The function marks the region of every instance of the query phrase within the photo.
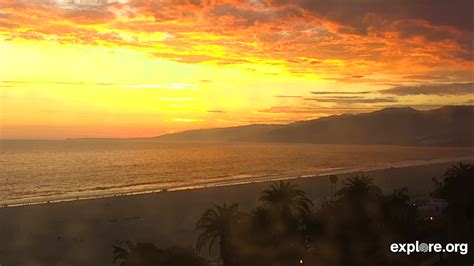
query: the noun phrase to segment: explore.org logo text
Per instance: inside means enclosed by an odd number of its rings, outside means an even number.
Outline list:
[[[438,253],[458,253],[462,255],[468,254],[468,243],[448,243],[445,245],[438,243],[420,243],[419,241],[415,241],[415,243],[392,243],[390,246],[390,251],[394,253],[405,253],[409,255],[413,253],[424,253],[429,252],[429,253],[433,252]]]

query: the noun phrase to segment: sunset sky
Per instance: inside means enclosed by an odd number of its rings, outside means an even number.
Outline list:
[[[387,107],[410,106],[419,109],[432,109],[444,105],[474,104],[473,0],[410,0],[390,1],[368,0],[296,0],[292,1],[280,0],[217,1],[181,0],[160,1],[148,0],[0,0],[0,138],[15,139],[43,139],[89,137],[144,137],[197,128],[226,127],[254,123],[285,123],[335,114],[367,112]]]

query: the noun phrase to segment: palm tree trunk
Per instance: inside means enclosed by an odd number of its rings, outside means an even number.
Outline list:
[[[331,199],[334,200],[334,184],[335,183],[331,182]]]
[[[232,252],[233,252],[230,247],[230,242],[227,237],[222,237],[221,235],[220,248],[220,254],[223,262],[223,266],[236,266],[235,260],[233,255]]]

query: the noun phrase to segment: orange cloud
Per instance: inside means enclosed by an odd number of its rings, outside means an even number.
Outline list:
[[[195,126],[214,126],[219,123],[235,125],[246,122],[287,122],[321,115],[406,105],[434,106],[463,103],[467,94],[441,92],[429,96],[427,92],[432,88],[422,87],[423,93],[417,92],[422,84],[472,84],[474,63],[472,42],[473,36],[471,7],[472,1],[462,0],[444,1],[418,0],[388,1],[256,0],[7,0],[0,0],[0,44],[6,64],[0,64],[0,79],[31,81],[23,84],[0,83],[0,87],[11,96],[22,96],[24,92],[17,89],[30,86],[28,92],[44,94],[61,102],[68,98],[68,105],[57,111],[58,120],[67,121],[66,113],[92,107],[101,114],[93,122],[96,127],[110,110],[150,115],[135,130],[152,129],[152,117],[165,114],[167,122],[162,125],[166,130],[186,129],[186,123]],[[24,102],[10,98],[6,101],[12,110],[26,110],[36,98]],[[192,84],[192,88],[163,90],[170,84]],[[8,122],[27,118],[11,110]],[[383,90],[398,88],[398,93],[383,95]],[[48,121],[55,117],[45,113],[41,118]],[[68,94],[75,92],[80,102]],[[68,92],[66,86],[73,88]]]
[[[141,0],[119,1],[78,1],[74,4],[69,4],[65,1],[19,1],[3,0],[0,21],[1,35],[7,40],[17,39],[44,40],[95,45],[116,45],[143,49],[158,57],[186,63],[198,63],[212,61],[216,63],[235,64],[254,62],[283,65],[296,75],[319,75],[324,77],[339,75],[338,80],[350,76],[367,76],[381,74],[401,74],[406,68],[421,75],[429,76],[430,72],[443,71],[439,66],[440,62],[451,71],[450,75],[461,76],[473,66],[472,55],[472,31],[466,31],[465,14],[446,13],[443,20],[436,18],[433,14],[420,12],[420,6],[407,0],[403,9],[373,1],[365,3],[365,9],[357,9],[350,0],[346,6],[324,3],[316,4],[310,1],[195,1],[147,1]],[[149,35],[156,32],[167,34],[171,37],[155,40]],[[457,21],[453,16],[461,16]]]

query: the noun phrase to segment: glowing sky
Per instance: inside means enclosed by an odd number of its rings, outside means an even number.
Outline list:
[[[0,0],[0,138],[144,137],[196,128],[225,127],[252,123],[284,123],[334,114],[365,112],[392,106],[412,106],[419,109],[429,109],[450,104],[473,104],[473,1],[410,0],[390,1],[368,0],[296,0],[292,1],[280,0],[219,1],[179,0],[156,1],[152,0]]]

